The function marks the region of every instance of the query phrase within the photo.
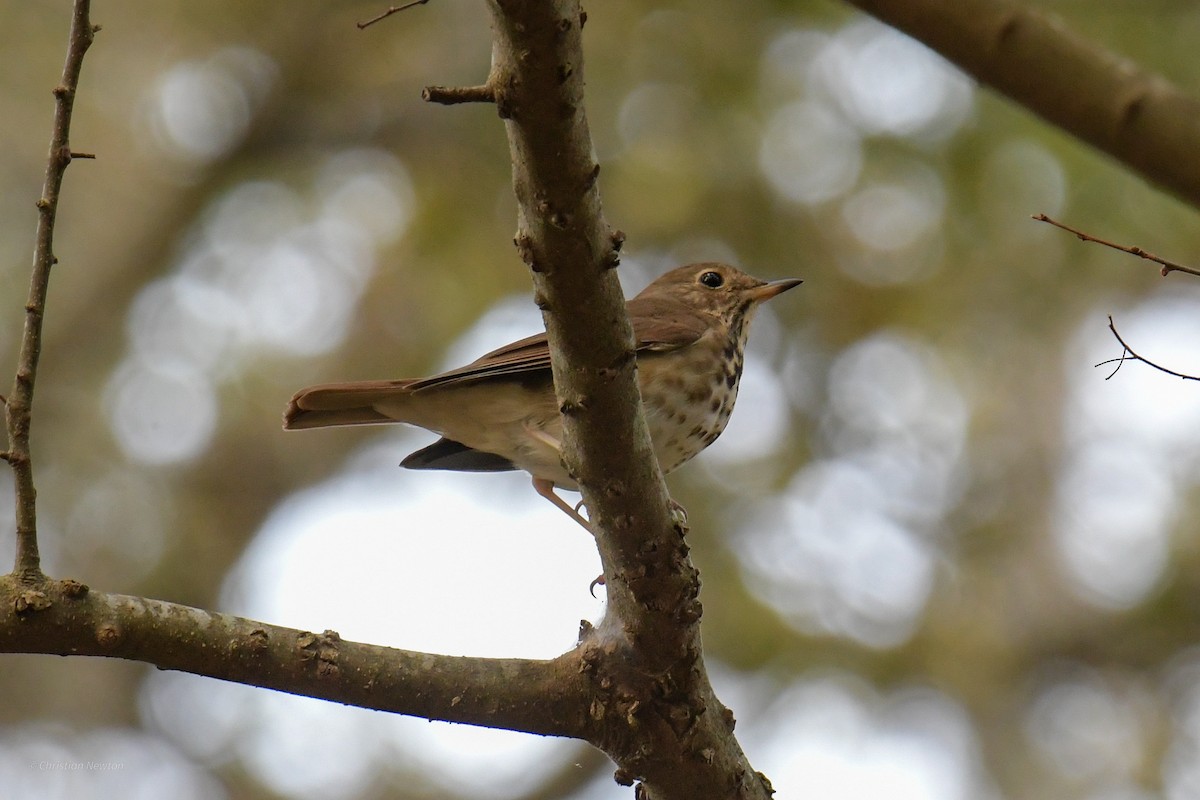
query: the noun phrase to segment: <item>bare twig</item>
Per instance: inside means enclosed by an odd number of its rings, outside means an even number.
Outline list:
[[[1165,276],[1174,271],[1178,271],[1200,277],[1200,269],[1193,268],[1163,259],[1148,252],[1136,246],[1126,246],[1118,244],[1099,238],[1057,221],[1041,213],[1031,216],[1035,220],[1045,222],[1076,235],[1080,240],[1093,242],[1134,255],[1161,265],[1160,275]]]
[[[66,59],[60,84],[53,91],[56,100],[51,142],[42,194],[36,204],[39,211],[34,259],[24,329],[13,388],[5,405],[9,446],[6,456],[15,473],[16,513],[16,554],[14,572],[23,580],[33,583],[42,579],[36,531],[35,493],[30,452],[31,407],[41,346],[42,326],[51,268],[56,261],[53,251],[53,237],[59,194],[65,170],[73,155],[69,145],[69,133],[74,100],[83,57],[100,27],[90,23],[90,0],[75,0]]]
[[[414,1],[398,6],[390,7],[385,11],[370,19],[357,23],[357,26],[360,30],[370,26],[394,14],[415,6],[426,4],[429,0],[412,0]]]
[[[1186,380],[1200,381],[1200,376],[1195,376],[1178,372],[1151,361],[1134,351],[1118,332],[1111,314],[1108,318],[1109,328],[1118,342],[1122,345],[1124,352],[1120,357],[1106,360],[1094,365],[1098,367],[1114,363],[1118,364],[1115,369],[1105,379],[1111,379],[1125,362],[1130,361],[1140,362],[1166,374]]]
[[[495,93],[490,85],[485,84],[476,86],[464,87],[428,86],[424,88],[421,96],[424,101],[448,105],[474,102],[489,103],[495,102]]]
[[[1200,270],[1182,265],[1163,259],[1135,246],[1125,246],[1102,239],[1055,220],[1041,213],[1031,216],[1035,220],[1045,222],[1071,233],[1086,242],[1093,242],[1143,258],[1161,265],[1160,275],[1165,276],[1174,271],[1200,276]],[[1116,366],[1106,378],[1108,380],[1115,376],[1126,361],[1138,361],[1164,373],[1186,380],[1200,380],[1200,377],[1180,373],[1149,360],[1138,354],[1126,343],[1117,330],[1111,314],[1108,318],[1110,330],[1124,349],[1120,357],[1105,360],[1094,366],[1098,367],[1116,363]]]

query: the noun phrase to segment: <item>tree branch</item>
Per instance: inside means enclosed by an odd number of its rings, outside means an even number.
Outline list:
[[[503,728],[537,734],[586,738],[591,725],[579,653],[575,650],[551,661],[462,657],[415,652],[342,640],[333,630],[317,634],[146,598],[96,592],[75,581],[46,581],[33,587],[10,576],[0,577],[0,652],[100,656],[135,660],[196,674],[355,706],[441,720]]]
[[[618,261],[616,239],[603,217],[596,178],[598,174],[583,104],[581,27],[577,2],[492,2],[495,42],[490,87],[505,113],[518,207],[517,251],[533,273],[536,298],[549,334],[556,389],[564,418],[564,461],[579,483],[597,535],[608,582],[609,620],[654,627],[643,632],[656,642],[664,635],[678,640],[678,626],[668,618],[643,619],[645,605],[632,593],[633,576],[652,567],[636,551],[649,540],[661,543],[657,559],[679,546],[679,533],[673,529],[668,509],[668,497],[640,409],[632,335],[615,266]]]
[[[1073,234],[1082,241],[1097,243],[1156,263],[1161,266],[1160,273],[1164,278],[1171,272],[1181,272],[1200,277],[1200,270],[1163,259],[1136,246],[1126,246],[1099,238],[1039,213],[1032,216],[1034,220],[1045,222]],[[1115,376],[1126,361],[1138,361],[1167,374],[1187,380],[1200,380],[1198,377],[1175,371],[1149,360],[1135,352],[1125,341],[1117,330],[1111,314],[1108,318],[1108,327],[1123,348],[1122,356],[1100,362],[1093,366],[1098,367],[1115,363],[1117,365],[1105,379],[1108,380]]]
[[[33,477],[30,443],[31,411],[41,345],[42,327],[51,268],[56,261],[53,251],[53,240],[59,194],[66,168],[74,156],[68,143],[73,106],[83,58],[99,28],[91,24],[89,16],[90,0],[75,0],[66,59],[60,84],[54,88],[55,110],[48,160],[42,193],[36,204],[39,211],[33,267],[24,328],[13,387],[5,404],[8,447],[3,456],[13,469],[16,498],[16,550],[14,574],[31,583],[42,578],[36,528],[36,494]]]
[[[1200,276],[1200,270],[1163,259],[1136,246],[1126,246],[1102,239],[1053,219],[1044,214],[1039,213],[1032,216],[1034,220],[1045,222],[1073,234],[1082,241],[1100,244],[1110,248],[1122,251],[1156,263],[1161,266],[1160,274],[1165,277],[1172,272],[1181,272],[1195,276]]]
[[[393,6],[378,14],[374,17],[367,20],[356,23],[356,26],[361,30],[377,23],[389,17],[394,14],[416,6],[425,4],[430,0],[411,0],[413,1],[397,6]]]
[[[849,0],[852,4],[921,41],[983,83],[994,88],[1050,122],[1142,173],[1145,177],[1196,206],[1200,206],[1200,161],[1194,157],[1200,137],[1200,102],[1164,79],[1078,36],[1046,14],[1006,0]]]
[[[610,229],[603,217],[597,183],[599,172],[584,110],[582,40],[585,16],[576,0],[489,0],[493,21],[493,58],[488,83],[508,133],[518,209],[516,248],[532,272],[536,298],[548,331],[556,390],[564,423],[563,460],[584,494],[608,583],[608,612],[601,626],[584,637],[583,656],[604,721],[597,744],[618,763],[617,782],[642,781],[638,796],[649,799],[768,798],[770,783],[751,768],[732,733],[732,718],[713,694],[702,662],[698,576],[688,557],[683,528],[672,520],[667,491],[651,447],[638,392],[632,334],[615,270],[623,235]]]
[[[1146,358],[1135,352],[1119,333],[1111,314],[1108,318],[1108,326],[1113,335],[1123,347],[1123,354],[1119,357],[1099,362],[1095,367],[1105,366],[1116,362],[1117,365],[1110,374],[1106,376],[1106,380],[1111,379],[1127,361],[1135,361],[1143,363],[1166,374],[1185,380],[1200,381],[1200,377],[1179,372],[1163,366]]]
[[[429,86],[424,88],[421,95],[423,100],[444,105],[450,105],[466,103],[494,103],[495,99],[491,86],[485,85],[465,87]]]

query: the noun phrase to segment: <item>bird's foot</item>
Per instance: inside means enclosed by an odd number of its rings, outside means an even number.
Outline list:
[[[554,492],[554,483],[550,480],[534,477],[532,483],[535,491],[550,502],[557,508],[570,517],[590,533],[595,534],[590,524],[578,511],[578,506],[574,508],[565,501]]]
[[[672,522],[676,527],[683,528],[687,528],[688,515],[686,509],[680,504],[672,498],[668,498],[668,506]]]

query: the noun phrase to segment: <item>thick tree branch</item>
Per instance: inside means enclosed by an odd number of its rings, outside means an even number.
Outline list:
[[[608,583],[609,623],[623,625],[628,636],[648,639],[647,662],[660,669],[682,655],[681,627],[671,615],[649,611],[680,606],[683,596],[694,600],[695,575],[684,575],[670,555],[682,549],[681,533],[674,528],[668,509],[668,497],[640,408],[632,335],[615,267],[621,235],[613,233],[603,219],[596,181],[598,173],[584,110],[580,11],[576,2],[510,2],[493,2],[495,42],[490,83],[506,116],[518,206],[517,250],[532,270],[536,296],[549,333],[556,388],[565,423],[564,460],[579,482],[597,537]],[[658,648],[669,640],[675,647]]]
[[[96,592],[74,581],[47,581],[33,586],[9,576],[0,577],[0,652],[101,656],[143,661],[156,666],[356,706],[435,719],[551,735],[587,738],[591,724],[579,654],[576,650],[552,661],[459,657],[415,652],[341,640],[335,632],[311,633],[156,600]]]
[[[608,581],[609,608],[603,624],[584,639],[583,651],[604,724],[597,744],[618,762],[618,782],[642,781],[638,796],[663,800],[769,796],[769,783],[751,768],[732,733],[732,718],[714,696],[702,662],[698,576],[688,558],[682,528],[672,519],[666,488],[651,447],[638,392],[632,334],[615,269],[623,235],[610,229],[603,217],[597,183],[599,172],[584,110],[582,32],[586,17],[576,0],[491,0],[494,41],[489,88],[507,128],[518,208],[517,249],[533,274],[536,298],[548,330],[556,389],[564,421],[563,459],[582,489]]]
[[[13,387],[5,402],[8,447],[3,456],[14,469],[16,501],[16,550],[14,574],[29,582],[36,582],[41,576],[36,524],[36,500],[30,446],[31,411],[41,345],[42,327],[51,268],[56,261],[53,251],[54,229],[60,189],[66,168],[73,156],[69,143],[72,110],[83,58],[99,28],[92,26],[89,16],[90,0],[75,0],[66,59],[60,84],[53,91],[56,101],[51,141],[42,194],[36,204],[39,211],[34,260],[23,335]]]
[[[1186,94],[1165,79],[1079,37],[1047,15],[1008,0],[849,0],[852,4],[925,43],[983,83],[994,88],[1040,116],[1136,170],[1144,176],[1196,206],[1200,206],[1200,161],[1194,157],[1200,137],[1200,100]]]

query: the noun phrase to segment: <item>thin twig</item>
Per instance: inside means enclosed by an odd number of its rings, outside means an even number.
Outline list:
[[[403,5],[391,7],[375,17],[368,20],[357,23],[357,27],[361,30],[374,24],[396,13],[418,5],[423,5],[430,0],[412,0],[414,1]]]
[[[5,405],[9,446],[5,457],[14,470],[16,501],[16,554],[14,572],[24,581],[35,582],[43,579],[36,533],[36,504],[30,450],[31,409],[41,345],[42,327],[51,268],[56,261],[53,251],[53,238],[59,195],[65,170],[74,155],[69,146],[69,133],[74,100],[83,58],[99,28],[90,23],[90,0],[75,0],[66,59],[60,84],[54,88],[55,110],[47,166],[42,193],[36,205],[39,210],[34,259],[24,329],[13,388]]]
[[[1138,361],[1166,374],[1186,380],[1200,381],[1200,377],[1182,373],[1172,370],[1147,359],[1134,351],[1118,332],[1111,314],[1108,318],[1109,328],[1117,340],[1122,346],[1124,351],[1120,357],[1106,360],[1094,365],[1098,367],[1114,363],[1118,364],[1115,369],[1105,379],[1111,379],[1126,361]]]
[[[1093,242],[1134,255],[1161,265],[1160,275],[1165,276],[1174,271],[1178,271],[1200,277],[1200,269],[1193,268],[1163,259],[1148,252],[1137,246],[1126,246],[1114,243],[1091,235],[1055,220],[1041,213],[1031,216],[1035,220],[1045,222],[1076,235],[1080,240]]]

